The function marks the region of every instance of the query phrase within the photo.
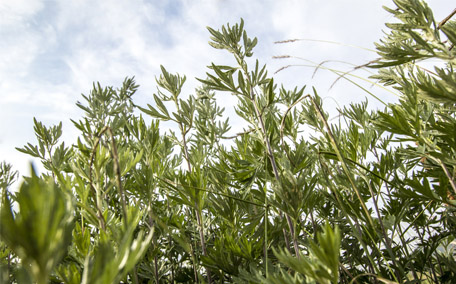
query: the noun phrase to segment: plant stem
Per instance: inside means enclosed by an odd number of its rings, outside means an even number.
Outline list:
[[[357,219],[353,217],[353,222],[351,219],[346,209],[344,204],[341,199],[340,193],[331,186],[332,184],[330,181],[328,176],[333,176],[329,170],[327,165],[320,158],[320,163],[323,170],[327,172],[327,175],[325,175],[326,180],[327,178],[328,185],[336,200],[339,205],[341,210],[346,218],[355,236],[358,240],[366,253],[368,250],[367,246],[365,242],[362,237],[362,232]],[[375,263],[370,254],[367,254],[368,260],[367,265],[373,274],[375,272],[380,275],[380,271],[376,265],[374,267]]]
[[[275,158],[270,142],[268,138],[267,131],[263,119],[262,115],[259,110],[258,106],[256,103],[254,90],[249,78],[250,86],[250,100],[254,107],[256,116],[260,124],[261,129],[268,153],[268,156],[271,163],[276,181],[281,185],[281,180],[279,174],[278,169]],[[285,214],[290,233],[293,239],[293,244],[296,256],[299,258],[299,250],[296,236],[293,223],[290,216],[287,214]]]
[[[293,243],[294,248],[295,252],[297,258],[300,259],[299,249],[297,241],[296,231],[294,225],[294,224],[291,219],[291,217],[287,214],[286,213],[286,218],[288,226],[289,226],[291,235],[292,235]]]
[[[444,163],[439,159],[437,159],[438,162],[444,171],[445,174],[449,180],[451,186],[453,190],[453,194],[455,194],[456,196],[456,184],[453,177],[449,171]]]
[[[439,23],[438,28],[438,29],[442,29],[440,28],[452,17],[456,14],[456,7],[452,12]]]
[[[156,283],[159,283],[158,266],[158,260],[156,255],[154,255],[154,274]],[[152,205],[150,199],[149,200],[149,217],[148,215],[149,226],[151,229],[154,225],[154,224],[152,216],[153,213],[151,207],[152,209]],[[152,244],[155,248],[156,246],[156,238],[154,237],[152,241]]]
[[[154,257],[154,271],[156,283],[159,283],[158,266],[158,259],[156,255]]]
[[[92,169],[93,164],[96,153],[96,149],[99,143],[101,137],[97,137],[91,154],[89,166],[89,183],[92,190],[95,194],[95,205],[97,212],[97,218],[99,222],[99,224],[103,231],[105,231],[106,230],[104,217],[103,214],[101,207],[101,200],[99,192],[99,190],[97,190],[93,184]]]
[[[113,133],[110,127],[107,127],[107,130],[110,136],[111,140],[112,149],[112,153],[114,164],[114,171],[116,175],[116,181],[119,192],[121,198],[121,202],[123,213],[124,224],[125,230],[128,228],[128,220],[126,202],[125,192],[124,192],[121,180],[121,175],[118,155],[117,148],[114,137]]]
[[[197,220],[198,227],[200,236],[200,240],[201,246],[203,253],[204,256],[207,256],[206,246],[204,234],[204,229],[203,224],[201,218],[201,211],[196,201],[195,202],[195,213]],[[186,136],[189,130],[185,128],[185,127],[182,122],[179,122],[179,126],[181,131],[184,154],[184,157],[187,162],[188,170],[191,174],[193,172],[190,160],[187,143]],[[207,279],[209,284],[211,284],[212,283],[211,272],[209,268],[206,268],[207,272]],[[176,97],[176,100],[174,100],[176,106],[179,112],[180,108]]]
[[[195,253],[194,248],[192,244],[190,244],[191,251],[191,255],[193,260],[193,264],[194,278],[195,283],[199,283],[198,278],[197,265]]]
[[[265,210],[264,217],[265,221],[264,246],[264,255],[265,269],[266,279],[268,276],[268,240],[268,211],[269,207],[268,205],[266,191],[265,193]]]
[[[196,209],[196,214],[199,230],[200,237],[202,250],[204,256],[207,256],[206,246],[205,242],[204,229],[202,219],[201,212],[198,207],[197,207],[198,209]],[[212,283],[211,272],[209,268],[205,268],[207,269],[207,276],[208,282],[209,284]],[[197,206],[197,205],[195,203],[195,206]]]
[[[329,125],[327,121],[319,107],[313,98],[309,95],[307,95],[310,99],[319,117],[324,124],[333,147],[345,173],[356,195],[360,202],[361,206],[363,209],[367,219],[368,219],[370,224],[374,229],[374,224],[367,208],[363,200],[360,195],[359,191],[353,180],[352,176],[348,168],[344,158],[336,141]]]
[[[383,236],[381,239],[384,243],[394,265],[398,270],[396,270],[397,278],[397,279],[401,279],[403,270],[402,266],[397,264],[395,253],[394,255],[391,243],[391,239],[388,235],[384,226],[382,218],[380,211],[378,207],[378,202],[368,180],[366,178],[366,184],[369,189],[370,192],[373,200],[373,204],[375,209],[380,227],[382,231]]]

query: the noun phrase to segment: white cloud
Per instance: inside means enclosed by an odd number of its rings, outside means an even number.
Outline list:
[[[13,28],[18,26],[16,25],[26,25],[27,20],[41,10],[44,6],[43,1],[37,0],[33,1],[23,0],[3,0],[0,4],[0,26],[4,27],[8,27]]]
[[[67,142],[74,135],[69,118],[81,113],[73,103],[81,99],[80,94],[90,92],[93,80],[105,85],[120,86],[125,76],[134,76],[141,87],[136,98],[138,104],[152,103],[152,94],[156,91],[155,77],[160,74],[159,65],[163,64],[169,71],[187,75],[187,85],[183,93],[191,93],[198,84],[194,77],[205,77],[206,66],[213,62],[217,64],[231,64],[235,61],[226,51],[216,50],[208,46],[209,36],[206,25],[217,29],[228,22],[233,25],[244,17],[247,33],[252,37],[258,37],[259,41],[254,57],[259,59],[262,64],[267,63],[271,72],[287,64],[304,64],[300,59],[272,60],[272,56],[286,54],[319,62],[326,60],[343,60],[357,64],[365,62],[376,55],[355,48],[316,42],[305,41],[279,45],[273,41],[297,38],[321,39],[369,47],[382,36],[385,21],[392,20],[391,16],[380,8],[382,4],[392,6],[391,1],[350,0],[321,2],[314,0],[254,1],[232,0],[120,1],[92,1],[88,0],[68,1],[51,1],[3,0],[0,5],[0,104],[2,108],[0,129],[0,133],[5,134],[0,141],[0,158],[24,165],[20,169],[27,169],[25,155],[15,152],[14,147],[35,141],[32,131],[32,117],[36,116],[48,124],[54,124],[63,119]],[[336,77],[322,70],[318,72],[316,78],[312,80],[313,69],[306,67],[294,67],[276,74],[276,83],[284,82],[287,86],[315,84],[323,96],[331,96],[343,103],[363,93],[359,90],[347,92],[349,84],[339,82],[340,89],[327,90]],[[430,2],[431,7],[435,8],[439,19],[446,16],[452,6],[450,0]],[[234,106],[235,98],[228,94],[224,94],[220,101],[223,106]],[[347,68],[331,63],[332,67]]]

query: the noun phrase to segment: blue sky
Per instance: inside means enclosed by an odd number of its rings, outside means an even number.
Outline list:
[[[79,119],[83,113],[74,105],[81,98],[80,93],[88,94],[95,80],[104,85],[119,87],[126,76],[135,76],[137,83],[141,86],[134,100],[138,105],[153,104],[152,94],[156,91],[155,76],[160,75],[159,66],[163,65],[171,72],[178,72],[188,77],[184,93],[191,93],[198,84],[195,77],[204,78],[209,64],[234,64],[226,52],[213,49],[207,44],[209,37],[206,26],[217,29],[227,23],[235,24],[242,17],[249,35],[259,40],[253,57],[268,65],[269,74],[288,64],[308,64],[304,59],[319,63],[325,60],[338,60],[360,65],[376,58],[376,53],[350,45],[372,49],[386,29],[384,24],[395,20],[381,6],[395,7],[391,0],[332,0],[322,1],[312,0],[252,1],[230,0],[171,1],[133,0],[129,1],[115,0],[109,1],[69,0],[65,1],[47,0],[0,0],[0,159],[11,163],[22,174],[28,174],[29,157],[15,150],[29,142],[36,143],[33,131],[33,116],[48,126],[63,122],[64,140],[71,145],[75,140],[77,133],[69,118]],[[365,99],[366,93],[342,80],[330,89],[337,76],[321,69],[313,78],[313,67],[297,66],[281,71],[275,75],[275,81],[289,87],[307,85],[316,87],[330,111],[337,104],[341,105]],[[455,8],[452,0],[428,1],[438,22]],[[275,44],[273,42],[295,38],[332,41],[345,44],[333,44],[316,41],[301,41],[285,44]],[[225,97],[218,102],[229,110],[235,103],[233,98]],[[349,65],[332,62],[327,65],[342,70],[350,70]],[[386,100],[394,100],[393,96],[380,89],[373,89]],[[277,60],[272,57],[290,54],[296,58]],[[235,129],[242,128],[242,123],[234,118]]]

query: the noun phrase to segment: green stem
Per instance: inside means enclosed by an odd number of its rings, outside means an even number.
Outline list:
[[[89,180],[93,189],[92,180],[92,167],[96,153],[96,149],[101,139],[101,136],[107,131],[111,139],[111,154],[113,159],[114,165],[114,170],[116,177],[116,182],[119,192],[121,198],[121,202],[123,214],[123,223],[126,230],[128,226],[128,220],[126,202],[125,194],[123,188],[121,181],[121,174],[120,170],[118,154],[113,133],[111,128],[109,126],[105,126],[98,134],[92,151],[91,156],[89,167]],[[100,191],[95,190],[97,194],[97,208],[101,227],[105,230],[105,224],[100,205],[98,198],[98,192]]]
[[[374,224],[367,208],[362,198],[350,172],[344,158],[336,141],[329,125],[321,110],[318,105],[313,98],[309,94],[305,97],[309,97],[319,117],[324,124],[328,134],[330,141],[346,175],[356,195],[360,202],[361,206],[364,211],[365,215],[369,222],[373,229],[374,228]]]
[[[117,148],[112,130],[112,129],[108,127],[107,130],[109,134],[111,139],[112,153],[114,164],[114,171],[116,175],[116,181],[119,192],[121,198],[121,202],[122,206],[125,231],[128,227],[128,219],[126,201],[125,193],[123,189],[123,186],[121,180],[121,175],[118,155]]]
[[[197,220],[198,227],[200,238],[200,242],[202,250],[204,256],[207,256],[206,244],[204,234],[204,228],[201,216],[201,211],[196,201],[195,202],[195,213]],[[192,174],[192,166],[190,160],[187,143],[186,136],[191,128],[191,124],[187,130],[181,121],[179,125],[182,137],[182,141],[184,153],[184,157],[187,162],[188,170]],[[212,284],[211,272],[209,268],[206,268],[207,272],[207,279],[209,284]],[[180,107],[176,97],[174,101],[178,112],[180,111]]]
[[[204,228],[202,220],[201,212],[198,207],[195,208],[196,212],[197,222],[198,224],[200,237],[201,245],[204,257],[205,256],[207,256],[206,244],[205,239],[204,232]],[[213,282],[212,281],[211,272],[209,268],[205,268],[207,269],[207,276],[208,282],[209,284]],[[195,206],[197,206],[196,203]]]
[[[377,204],[378,202],[373,191],[369,182],[366,178],[365,181],[373,200],[373,203],[382,232],[383,236],[381,239],[384,243],[395,267],[398,269],[397,274],[397,279],[401,279],[402,277],[403,272],[403,268],[401,264],[398,264],[396,260],[396,256],[393,251],[392,247],[392,243],[391,239],[388,235],[384,226],[381,214]]]
[[[276,181],[281,185],[281,181],[273,151],[270,142],[268,138],[267,131],[264,123],[263,118],[255,99],[255,95],[253,87],[251,82],[249,78],[250,90],[250,100],[254,107],[256,116],[260,124],[261,129],[268,153],[268,156],[271,163]],[[290,233],[293,238],[293,244],[296,256],[299,258],[300,257],[299,252],[297,241],[293,224],[291,217],[287,214],[285,214]]]
[[[355,236],[358,240],[365,251],[368,252],[368,249],[366,244],[362,237],[362,233],[356,218],[352,221],[345,207],[344,202],[340,199],[341,197],[339,192],[331,186],[333,184],[329,180],[328,176],[332,176],[332,175],[327,166],[320,158],[320,161],[323,171],[326,171],[328,175],[325,175],[328,181],[328,185],[335,198],[348,222]],[[370,260],[367,264],[372,271],[380,274],[380,271],[369,253],[367,253],[367,258]],[[353,222],[356,222],[356,227],[355,225]]]
[[[269,273],[268,272],[268,211],[269,205],[268,207],[268,202],[266,194],[265,195],[265,211],[264,215],[265,221],[264,246],[265,267],[266,278],[268,278]]]

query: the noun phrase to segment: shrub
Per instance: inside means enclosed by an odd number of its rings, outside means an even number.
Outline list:
[[[180,94],[186,77],[170,73],[163,67],[157,80],[158,92],[153,95],[155,105],[136,106],[132,99],[138,87],[133,78],[127,78],[119,89],[94,84],[93,91],[76,105],[86,112],[83,118],[72,123],[81,131],[77,143],[68,147],[59,142],[62,125],[47,127],[35,119],[36,146],[30,143],[17,150],[40,159],[47,172],[39,176],[33,171],[16,194],[7,190],[16,175],[5,162],[1,167],[2,202],[1,215],[1,279],[6,282],[123,283],[215,282],[266,283],[438,282],[449,283],[456,278],[456,266],[454,250],[455,224],[456,89],[455,62],[456,22],[447,19],[437,25],[428,6],[421,1],[395,0],[396,9],[388,9],[400,22],[387,25],[392,30],[377,45],[380,58],[363,67],[379,69],[372,79],[391,87],[400,95],[399,102],[388,104],[383,110],[367,111],[367,103],[353,104],[339,110],[345,126],[331,124],[315,88],[308,93],[305,88],[289,90],[277,86],[257,60],[252,67],[245,60],[252,56],[257,40],[248,37],[242,22],[216,30],[209,28],[212,47],[232,53],[236,66],[211,65],[195,95]],[[228,137],[230,126],[223,109],[217,105],[217,97],[233,95],[238,101],[235,111],[248,125],[244,132]],[[432,71],[422,67],[418,62],[437,58],[443,63]],[[179,131],[159,132],[159,121],[171,121]],[[134,112],[136,108],[153,118],[150,122]],[[313,134],[301,132],[310,127]]]

